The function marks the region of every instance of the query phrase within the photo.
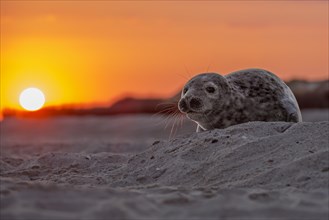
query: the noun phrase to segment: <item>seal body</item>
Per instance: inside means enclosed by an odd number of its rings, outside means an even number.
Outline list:
[[[225,128],[237,124],[253,121],[274,121],[301,122],[302,119],[299,107],[295,97],[290,89],[282,80],[272,73],[268,71],[260,69],[247,69],[231,73],[225,76],[215,73],[203,73],[196,76],[189,80],[183,88],[178,105],[179,110],[187,115],[187,117],[198,124],[197,131],[219,128]]]

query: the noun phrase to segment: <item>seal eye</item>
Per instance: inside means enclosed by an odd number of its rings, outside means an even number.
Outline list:
[[[214,93],[215,92],[215,88],[210,86],[208,86],[207,88],[206,86],[206,91],[209,93]]]
[[[189,89],[185,88],[183,90],[183,94],[185,94],[188,90]]]

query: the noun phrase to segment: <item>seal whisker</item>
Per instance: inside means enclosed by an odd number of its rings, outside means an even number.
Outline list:
[[[170,113],[166,115],[163,121],[165,124],[165,130],[167,128],[171,120],[173,120],[173,119],[175,115],[178,111],[171,111],[173,112],[168,112]]]
[[[156,109],[161,106],[167,106],[165,105],[169,106],[173,106],[178,104],[178,102],[176,101],[168,102],[170,101],[166,102],[163,102],[156,105]]]
[[[169,140],[172,139],[172,136],[174,128],[176,121],[174,120],[172,124],[169,136]],[[176,113],[175,114],[173,118],[175,119]]]
[[[167,113],[158,113],[154,114],[151,116],[152,118],[159,117],[160,119],[161,120],[155,123],[156,126],[160,125],[164,123],[169,119],[167,118],[170,118],[172,114],[171,112]]]
[[[180,125],[181,129],[183,127],[183,123],[185,119],[184,115],[183,114],[179,114]]]
[[[169,139],[170,139],[176,136],[178,129],[179,121],[179,117],[180,113],[178,112],[176,112],[174,116],[174,121],[171,128]],[[176,125],[176,129],[175,127]]]
[[[210,72],[209,71],[211,64],[210,62],[209,65],[207,67],[206,72]]]
[[[173,121],[174,121],[175,117],[175,115],[178,113],[174,112],[176,113],[173,113],[167,116],[169,117],[165,118],[167,119],[165,127],[165,129],[168,127],[170,122]]]
[[[178,111],[178,109],[176,105],[175,104],[171,104],[171,105],[166,106],[161,110],[153,114],[152,117],[159,116],[157,115],[164,114],[171,114],[173,112]]]
[[[167,114],[173,112],[177,111],[176,110],[176,108],[174,107],[170,107],[166,108],[156,113],[153,114],[156,116],[160,114]]]
[[[192,76],[191,72],[189,70],[186,65],[185,63],[184,66],[185,70],[188,75],[188,78],[191,78]]]
[[[161,120],[157,123],[155,124],[157,125],[164,124],[165,126],[165,130],[168,126],[168,125],[172,119],[174,113],[172,112],[168,113],[170,114],[162,114],[161,116]]]
[[[191,77],[188,76],[185,76],[179,73],[176,73],[176,74],[185,80],[187,80]]]

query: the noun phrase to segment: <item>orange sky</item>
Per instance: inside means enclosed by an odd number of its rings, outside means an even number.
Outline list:
[[[167,2],[136,1],[128,2],[89,1],[7,1],[1,0],[1,107],[18,107],[18,96],[23,89],[32,86],[40,88],[46,95],[46,105],[55,105],[71,103],[108,103],[125,94],[132,94],[136,96],[158,96],[167,97],[177,92],[189,76],[208,70],[224,74],[244,68],[257,67],[268,69],[286,80],[294,78],[304,78],[314,80],[328,78],[328,1],[302,1],[276,2],[272,1],[194,2],[179,1]]]

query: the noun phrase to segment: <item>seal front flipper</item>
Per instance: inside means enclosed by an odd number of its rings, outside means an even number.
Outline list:
[[[196,132],[200,132],[205,131],[200,125],[197,125],[197,129]]]
[[[296,104],[295,104],[289,99],[285,99],[281,101],[281,104],[284,109],[285,109],[286,113],[286,121],[289,122],[301,122],[302,120],[301,114],[299,109],[296,108]]]

